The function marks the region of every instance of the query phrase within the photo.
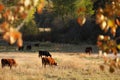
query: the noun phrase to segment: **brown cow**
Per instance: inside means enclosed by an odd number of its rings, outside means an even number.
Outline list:
[[[45,68],[47,64],[48,65],[56,65],[57,67],[57,64],[53,58],[51,57],[42,57],[42,64]]]
[[[15,66],[16,68],[17,65],[15,60],[13,59],[1,59],[1,62],[2,68],[6,66],[9,66],[11,70],[12,66]]]

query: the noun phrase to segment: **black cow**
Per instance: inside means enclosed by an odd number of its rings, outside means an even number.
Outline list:
[[[92,52],[92,47],[86,47],[85,52],[88,53],[89,53],[89,56]]]
[[[36,47],[39,47],[39,43],[37,43],[33,45]]]
[[[39,51],[39,57],[46,56],[46,57],[51,56],[49,57],[53,56],[47,51]]]
[[[32,46],[31,45],[27,45],[26,48],[26,50],[31,50],[32,48]]]

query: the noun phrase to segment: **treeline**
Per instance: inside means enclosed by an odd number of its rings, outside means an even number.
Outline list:
[[[64,12],[62,11],[54,11],[58,9],[55,9],[50,7],[50,5],[54,4],[54,1],[56,1],[55,3],[59,6],[60,2],[58,5],[57,1],[59,2],[60,0],[48,0],[49,2],[49,4],[47,4],[47,7],[45,7],[42,13],[43,14],[37,14],[37,11],[34,15],[34,21],[31,21],[24,26],[21,30],[21,31],[23,34],[23,40],[28,41],[47,41],[59,43],[71,43],[76,44],[83,43],[92,44],[96,44],[97,38],[99,34],[110,34],[108,33],[103,33],[98,24],[96,24],[95,17],[95,11],[100,7],[104,7],[104,5],[106,2],[110,2],[110,0],[94,0],[93,3],[93,7],[91,7],[94,12],[91,16],[87,15],[86,23],[82,26],[79,26],[81,25],[77,23],[77,17],[75,17],[72,11],[72,10],[74,11],[73,7],[71,11],[67,8],[68,7],[63,5],[69,13],[66,13],[65,9],[64,8],[65,13],[65,14],[63,14]],[[45,31],[46,28],[49,28],[50,30],[49,32]],[[118,37],[119,35],[119,30],[118,28],[117,35]],[[88,4],[88,1],[92,1],[90,0],[85,0]],[[41,28],[44,30],[42,31],[38,30]],[[67,1],[71,1],[73,4],[73,1],[69,0]],[[64,4],[66,5],[70,6],[68,4]],[[79,1],[80,0],[76,0],[74,1]],[[58,8],[59,10],[59,7]],[[61,12],[61,15],[60,13]]]
[[[77,44],[81,43],[96,44],[97,36],[101,33],[102,33],[101,29],[100,29],[99,25],[95,24],[95,21],[92,19],[87,19],[86,23],[82,26],[81,26],[77,23],[76,19],[73,19],[69,20],[69,21],[66,25],[68,26],[64,26],[64,23],[58,18],[54,20],[50,23],[52,24],[48,24],[51,26],[45,27],[41,27],[44,28],[49,28],[52,30],[49,32],[45,32],[47,31],[40,32],[37,27],[36,28],[34,23],[34,25],[29,25],[29,26],[27,25],[21,30],[23,34],[23,40],[28,41],[47,41],[59,43],[70,43]],[[31,28],[28,27],[32,26],[31,27]],[[30,23],[32,24],[32,22]]]

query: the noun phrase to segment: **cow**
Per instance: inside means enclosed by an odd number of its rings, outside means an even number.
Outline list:
[[[3,69],[5,66],[9,66],[11,70],[12,66],[15,66],[16,68],[17,65],[15,60],[13,59],[1,59],[1,65]]]
[[[37,43],[33,45],[36,47],[39,47],[39,43]]]
[[[89,53],[89,56],[92,52],[92,47],[86,47],[85,52],[88,53]]]
[[[32,48],[32,46],[31,45],[27,45],[26,48],[26,50],[31,50]]]
[[[37,56],[41,57],[44,56],[49,57],[47,56],[51,57],[52,55],[47,51],[39,51],[39,55]]]
[[[46,67],[46,65],[52,65],[50,66],[54,65],[57,66],[57,64],[53,58],[51,57],[42,57],[42,66]]]

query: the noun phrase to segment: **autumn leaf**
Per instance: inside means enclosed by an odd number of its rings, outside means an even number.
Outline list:
[[[118,19],[115,20],[117,25],[120,26],[120,20]]]
[[[37,12],[40,14],[41,14],[43,9],[45,5],[45,4],[44,0],[41,0],[41,4],[40,2],[37,8]]]
[[[0,12],[2,12],[4,8],[4,5],[2,4],[0,4]]]
[[[79,16],[77,19],[77,21],[81,26],[86,22],[86,18],[83,16]]]
[[[3,33],[9,31],[9,23],[5,21],[6,22],[3,22],[0,26],[0,28]]]
[[[22,38],[19,38],[17,41],[17,45],[18,47],[22,47],[23,46],[23,42]]]
[[[5,32],[3,35],[3,39],[8,42],[8,43],[13,44],[18,40],[17,44],[18,46],[22,46],[22,42],[23,44],[22,39],[22,34],[18,31],[17,31],[11,27],[10,30],[10,31]]]

